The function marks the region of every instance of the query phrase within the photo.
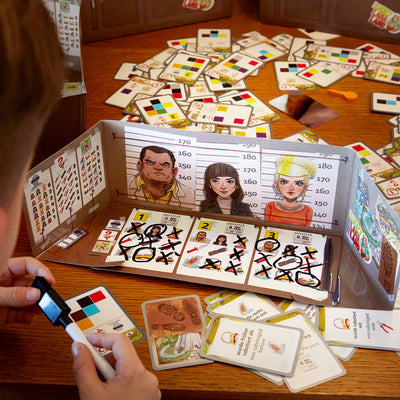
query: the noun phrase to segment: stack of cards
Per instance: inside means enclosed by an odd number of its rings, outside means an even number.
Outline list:
[[[205,298],[207,311],[204,317],[198,296],[187,296],[147,301],[142,306],[145,319],[149,348],[154,369],[159,370],[190,366],[218,361],[243,367],[272,382],[279,385],[285,384],[291,392],[298,392],[342,376],[346,373],[338,358],[349,360],[355,349],[348,343],[344,346],[330,346],[318,332],[318,317],[320,312],[318,307],[288,300],[282,301],[253,293],[234,291],[226,289]],[[335,354],[337,348],[338,357]]]

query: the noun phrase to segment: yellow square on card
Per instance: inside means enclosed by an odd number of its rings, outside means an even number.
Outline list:
[[[134,217],[133,219],[136,221],[147,221],[147,220],[149,216],[149,214],[147,213],[141,212],[137,212]]]
[[[217,84],[221,83],[221,81],[217,79],[211,79],[211,83],[213,84]]]
[[[81,320],[76,322],[76,323],[81,330],[84,331],[93,327],[94,325],[92,321],[88,318],[85,318]]]
[[[256,133],[266,133],[266,128],[264,127],[256,127]]]
[[[279,235],[279,232],[268,230],[265,233],[265,238],[274,239],[278,239]]]
[[[371,151],[370,153],[369,151],[365,149],[358,152],[358,153],[364,157],[367,157],[371,155]]]
[[[208,221],[200,221],[198,228],[199,229],[204,230],[208,230],[210,231],[212,226],[212,222]]]
[[[162,104],[164,108],[169,108],[174,106],[173,103],[169,102],[164,103]]]
[[[315,74],[319,72],[318,70],[314,69],[310,69],[308,72],[312,74]]]
[[[228,108],[227,106],[218,106],[217,109],[217,111],[221,111],[226,112]]]

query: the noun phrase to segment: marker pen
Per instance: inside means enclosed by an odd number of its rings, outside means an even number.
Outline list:
[[[41,291],[41,296],[37,304],[54,326],[62,325],[73,340],[84,344],[88,347],[93,357],[96,367],[105,379],[110,379],[115,376],[115,372],[111,365],[102,357],[93,345],[89,342],[84,334],[69,316],[71,310],[65,302],[43,277],[36,277],[31,285]]]

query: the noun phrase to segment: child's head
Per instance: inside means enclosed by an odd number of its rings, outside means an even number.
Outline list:
[[[1,0],[0,5],[0,113],[1,117],[0,130],[0,170],[2,181],[0,196],[0,268],[4,265],[5,261],[11,254],[19,226],[23,188],[26,173],[43,126],[52,109],[56,99],[60,96],[65,72],[64,57],[58,39],[54,25],[42,0]]]
[[[2,179],[2,189],[0,195],[0,207],[6,207],[14,194],[16,185],[31,157],[43,126],[54,105],[56,99],[60,96],[64,77],[64,58],[53,23],[42,0],[1,0],[0,5],[0,55],[1,63],[0,86],[0,113],[1,117],[0,132],[0,168]]]

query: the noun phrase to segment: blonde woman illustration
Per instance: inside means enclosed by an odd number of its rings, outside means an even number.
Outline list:
[[[302,203],[309,185],[309,180],[314,177],[317,171],[316,167],[312,161],[306,158],[287,155],[285,156],[279,156],[276,161],[277,167],[275,173],[274,187],[278,200],[267,203],[265,209],[265,221],[304,226],[310,226],[313,215],[313,209],[309,206]]]

